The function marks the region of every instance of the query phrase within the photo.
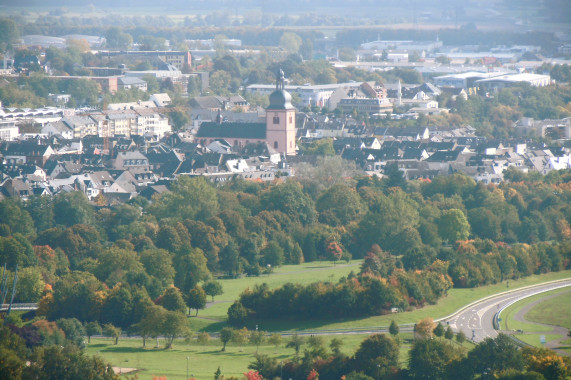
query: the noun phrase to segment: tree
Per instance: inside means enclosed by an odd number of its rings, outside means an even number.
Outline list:
[[[34,360],[30,360],[30,365],[25,370],[22,378],[55,379],[89,379],[112,380],[119,380],[120,377],[114,373],[113,368],[97,356],[87,356],[83,351],[72,345],[63,346],[57,345],[53,345],[46,347],[39,347],[35,349],[33,354]],[[15,379],[15,377],[7,377],[5,378]]]
[[[456,341],[461,344],[466,340],[466,338],[465,334],[461,331],[460,332],[456,334]]]
[[[409,368],[414,378],[425,379],[446,379],[447,366],[450,362],[458,357],[458,355],[451,346],[439,340],[423,339],[414,341],[413,346],[409,353]]]
[[[62,193],[54,198],[54,217],[55,223],[65,226],[72,226],[78,224],[93,225],[94,217],[94,210],[86,196],[83,192],[77,191],[66,193]]]
[[[268,342],[273,345],[277,348],[282,342],[283,340],[281,334],[277,333],[274,333],[269,337]]]
[[[187,325],[187,321],[186,316],[176,311],[169,311],[167,310],[164,315],[164,318],[161,324],[161,333],[165,336],[166,340],[166,348],[168,349],[172,348],[173,344],[175,338],[188,335],[190,331]]]
[[[42,274],[39,267],[27,267],[19,271],[17,285],[16,302],[22,302],[26,303],[31,302],[38,302],[40,299],[46,285],[42,278]]]
[[[245,325],[248,315],[248,310],[244,307],[240,301],[235,301],[230,307],[227,312],[228,318],[228,323],[235,327],[242,327]]]
[[[16,22],[9,18],[5,17],[0,17],[0,44],[11,44],[18,41],[19,35],[19,30]]]
[[[244,327],[240,329],[234,329],[231,341],[236,344],[240,346],[240,350],[242,351],[242,346],[247,342],[249,335],[248,328]]]
[[[339,338],[333,338],[330,343],[330,345],[329,345],[332,351],[335,356],[340,356],[341,352],[341,347],[343,344],[343,340]]]
[[[399,334],[399,330],[400,330],[398,325],[393,319],[389,327],[389,333],[394,337]]]
[[[196,288],[191,289],[186,298],[186,302],[187,306],[191,309],[197,310],[195,316],[197,316],[199,309],[204,309],[206,305],[206,299],[207,295],[203,288],[198,285],[194,287]]]
[[[220,332],[220,339],[223,344],[223,349],[222,347],[221,351],[226,351],[226,346],[228,342],[232,339],[233,335],[233,329],[228,327],[224,327]]]
[[[461,210],[452,208],[444,211],[438,221],[438,231],[443,240],[451,242],[455,242],[459,240],[465,240],[468,238],[470,231],[470,226],[466,217]]]
[[[187,219],[203,221],[207,220],[218,213],[219,207],[217,195],[216,191],[210,183],[202,176],[197,177],[179,176],[175,182],[171,185],[170,192],[161,194],[149,207],[149,212],[159,218],[163,218],[168,217],[183,220]]]
[[[304,344],[304,339],[296,333],[294,333],[286,345],[286,348],[293,348],[295,351],[295,356],[298,357],[301,346]]]
[[[107,45],[111,48],[126,49],[133,43],[133,39],[131,35],[122,31],[119,27],[113,27],[108,29],[106,35],[105,34]]]
[[[370,376],[376,377],[379,370],[386,374],[390,367],[396,367],[398,363],[399,349],[397,344],[392,338],[382,334],[375,334],[363,340],[355,354],[354,364],[354,368]]]
[[[361,202],[359,195],[354,189],[344,184],[335,184],[320,195],[316,203],[316,210],[320,213],[319,220],[324,223],[334,226],[346,225],[353,221],[358,220],[364,213],[364,208]]]
[[[173,112],[169,112],[169,119],[174,131],[176,131],[180,130],[184,127],[190,123],[190,118],[185,112],[177,111],[171,111]]]
[[[204,292],[205,290],[206,295],[211,296],[212,302],[214,302],[214,297],[218,295],[222,295],[223,293],[223,288],[222,284],[218,281],[214,280],[210,280],[203,285]]]
[[[263,256],[265,264],[275,268],[281,266],[284,261],[284,250],[277,241],[271,240],[267,245],[261,252]]]
[[[64,332],[66,339],[70,342],[74,344],[78,347],[83,347],[83,338],[86,334],[85,330],[83,326],[79,320],[75,318],[63,318],[56,321],[57,326]]]
[[[146,342],[147,338],[152,337],[158,337],[161,332],[161,325],[163,322],[166,311],[163,307],[154,304],[144,308],[143,315],[139,322],[132,326],[133,331],[134,331],[142,337],[143,341],[143,348],[146,348]]]
[[[302,44],[302,40],[300,36],[295,33],[291,32],[284,32],[279,42],[279,46],[288,52],[293,53],[298,53]]]
[[[451,327],[449,326],[448,326],[444,334],[445,339],[450,340],[454,337],[454,334]]]
[[[288,216],[299,221],[304,225],[312,224],[315,219],[315,207],[310,197],[304,193],[300,184],[292,180],[289,180],[285,183],[273,186],[260,195],[261,206],[268,211],[276,210],[282,212]]]
[[[338,242],[332,241],[327,246],[326,251],[329,258],[334,261],[334,266],[336,262],[342,258],[343,252],[343,251]]]
[[[518,348],[510,339],[506,334],[500,334],[494,339],[490,338],[486,338],[468,353],[466,360],[472,372],[473,376],[486,372],[493,376],[501,371],[509,369],[522,370],[524,365],[523,357],[521,352]]]
[[[108,323],[103,326],[103,332],[106,336],[114,338],[114,344],[117,345],[122,333],[121,329],[118,327],[113,326],[112,324]]]
[[[444,335],[445,331],[443,325],[439,322],[434,329],[433,332],[435,336],[440,338]]]
[[[161,305],[166,309],[170,311],[174,311],[179,312],[185,314],[186,309],[186,305],[184,301],[183,297],[179,289],[175,287],[171,287],[166,289],[161,297],[159,297],[157,304]]]
[[[435,329],[435,324],[432,318],[425,318],[418,322],[415,326],[415,334],[424,339],[427,339],[432,337],[434,329]]]
[[[88,339],[88,343],[90,343],[90,337],[94,335],[98,335],[102,333],[102,329],[98,322],[97,321],[93,321],[85,324],[85,334],[87,335]]]
[[[207,265],[208,263],[204,253],[200,248],[191,248],[189,252],[176,256],[174,260],[174,264],[176,271],[174,282],[177,287],[183,292],[187,292],[194,287],[201,281],[210,277],[210,272]]]
[[[228,275],[232,276],[238,273],[240,268],[239,255],[238,247],[231,238],[228,245],[220,251],[219,256],[220,261],[219,262],[221,269],[225,271]]]
[[[260,331],[256,329],[250,333],[250,337],[249,338],[250,344],[256,345],[256,354],[258,354],[258,351],[259,345],[263,343],[265,338],[266,333],[262,331]]]

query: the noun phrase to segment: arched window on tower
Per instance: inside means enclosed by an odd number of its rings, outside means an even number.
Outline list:
[[[289,119],[289,123],[292,124],[293,120],[293,118],[290,114]]]
[[[279,117],[276,113],[273,118],[273,124],[279,124],[280,122]]]
[[[278,149],[278,141],[275,141],[274,144],[274,149]]]

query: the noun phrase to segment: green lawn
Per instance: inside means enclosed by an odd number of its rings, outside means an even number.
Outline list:
[[[546,341],[547,342],[558,339],[562,337],[562,335],[554,334],[515,334],[514,336],[518,338],[520,340],[535,347],[543,347],[543,346],[540,342],[540,335],[545,335]]]
[[[571,293],[568,288],[560,292],[562,294],[556,297],[546,300],[535,306],[525,315],[525,319],[539,323],[543,323],[565,327],[571,330]]]
[[[286,265],[275,269],[273,273],[269,275],[262,275],[258,277],[247,277],[235,279],[229,279],[219,280],[222,284],[224,293],[222,295],[215,297],[215,304],[199,312],[199,316],[221,320],[225,320],[228,307],[233,303],[246,288],[252,289],[255,285],[260,285],[266,282],[270,288],[277,288],[289,282],[306,285],[314,282],[323,281],[328,281],[333,283],[337,283],[341,277],[347,276],[352,271],[355,273],[359,273],[362,260],[355,260],[348,264],[344,262],[339,262],[335,265],[330,261],[305,263],[298,265]]]
[[[571,325],[571,320],[570,316],[571,310],[571,294],[568,288],[563,288],[540,294],[526,298],[510,306],[503,311],[501,315],[502,318],[501,325],[502,330],[522,330],[526,332],[545,332],[552,331],[550,327],[514,320],[515,315],[522,309],[528,305],[536,301],[551,295],[560,294],[560,295],[536,305],[523,317],[530,322],[544,323],[563,326],[569,328]]]
[[[246,345],[240,347],[232,343],[228,344],[225,352],[221,352],[222,345],[217,339],[213,339],[206,345],[200,345],[195,341],[190,343],[181,340],[175,342],[174,348],[169,350],[151,348],[155,345],[153,340],[147,341],[147,349],[142,349],[142,339],[120,339],[118,346],[113,345],[112,339],[102,338],[93,338],[86,352],[91,355],[98,355],[115,366],[123,368],[141,368],[138,372],[139,379],[144,380],[151,379],[153,375],[160,376],[167,376],[168,380],[184,379],[186,374],[186,362],[188,356],[189,375],[193,375],[198,380],[212,379],[215,372],[219,365],[222,372],[226,377],[233,376],[239,376],[248,370],[248,364],[254,361],[256,346]],[[327,336],[323,339],[329,352],[329,342],[335,337],[342,338],[343,344],[341,351],[347,355],[353,354],[367,335],[354,334],[341,336]],[[284,348],[288,338],[284,338],[284,342],[277,348],[272,345],[264,344],[259,347],[259,353],[268,355],[279,360],[290,360],[294,358],[294,351],[290,348]],[[399,334],[401,342],[399,357],[399,365],[406,368],[408,364],[408,352],[411,346],[412,333]],[[473,344],[467,341],[462,345],[467,350],[472,348]],[[301,349],[300,356],[304,352],[305,344]],[[458,345],[455,341],[450,344]],[[161,339],[160,344],[165,344]]]
[[[516,280],[509,280],[509,289],[506,282],[470,289],[451,289],[446,297],[439,300],[437,304],[427,306],[410,312],[356,319],[327,320],[319,319],[308,321],[251,321],[252,325],[259,324],[263,330],[267,331],[348,329],[381,326],[388,326],[393,319],[399,324],[415,323],[421,319],[429,317],[436,319],[450,315],[463,306],[484,297],[508,290],[544,282],[571,277],[571,270],[531,276]],[[266,282],[272,288],[291,282],[306,284],[317,281],[326,281],[337,282],[340,277],[345,276],[351,271],[358,272],[360,263],[354,261],[349,268],[339,264],[335,267],[330,263],[306,263],[299,266],[283,266],[270,276],[250,277],[238,279],[221,280],[224,288],[224,294],[215,298],[216,304],[199,312],[199,317],[210,318],[206,320],[191,318],[191,326],[192,330],[215,331],[219,330],[226,318],[227,309],[243,290],[249,287]]]

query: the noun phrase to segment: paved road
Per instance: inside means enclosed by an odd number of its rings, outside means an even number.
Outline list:
[[[442,321],[449,324],[455,332],[463,331],[467,338],[472,339],[476,342],[480,342],[488,337],[493,338],[499,334],[493,327],[493,320],[496,313],[502,309],[519,300],[536,294],[563,287],[571,286],[571,278],[566,280],[537,285],[518,290],[506,292],[478,301],[464,308],[461,312],[457,313],[452,317]]]

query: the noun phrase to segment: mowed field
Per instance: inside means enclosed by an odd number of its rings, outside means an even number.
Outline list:
[[[566,327],[567,329],[571,329],[571,293],[568,288],[566,292],[562,292],[563,294],[551,299],[542,302],[531,309],[525,316],[526,319],[533,322],[542,323]]]

